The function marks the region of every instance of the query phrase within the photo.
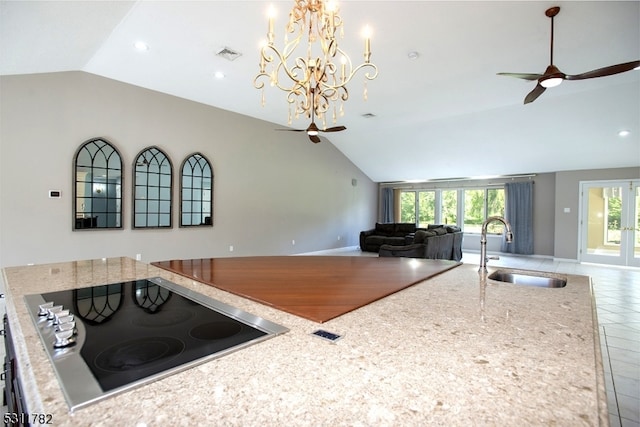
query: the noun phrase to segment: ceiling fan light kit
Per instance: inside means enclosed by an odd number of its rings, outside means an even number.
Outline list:
[[[553,59],[554,37],[554,18],[560,11],[560,7],[556,6],[546,10],[545,15],[551,19],[550,58],[550,64],[543,74],[527,73],[498,73],[498,75],[518,78],[531,81],[537,81],[536,87],[525,97],[524,104],[530,103],[534,101],[548,88],[552,88],[558,86],[565,80],[581,80],[608,76],[634,70],[640,69],[640,60],[609,66],[575,75],[567,75],[560,71],[554,64]]]
[[[280,49],[274,44],[274,11],[272,6],[269,11],[267,39],[260,49],[259,73],[254,79],[254,87],[261,90],[261,102],[265,104],[265,81],[287,93],[286,98],[289,105],[288,124],[291,124],[293,117],[298,118],[301,113],[311,119],[311,125],[305,130],[313,142],[321,142],[317,132],[333,132],[345,130],[345,126],[336,126],[320,130],[315,126],[314,117],[319,117],[325,124],[326,116],[332,110],[333,123],[337,123],[337,116],[343,114],[343,102],[348,100],[349,96],[347,85],[361,69],[368,69],[364,74],[365,79],[364,94],[365,100],[367,95],[366,81],[376,79],[378,72],[376,65],[370,62],[371,52],[370,29],[366,29],[364,44],[364,62],[356,66],[347,54],[338,45],[336,35],[337,29],[342,36],[344,29],[337,2],[333,0],[296,0],[289,16],[285,31],[284,47]]]

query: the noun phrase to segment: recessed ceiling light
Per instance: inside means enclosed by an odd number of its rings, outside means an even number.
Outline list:
[[[214,73],[214,77],[217,79],[222,79],[226,76],[225,75],[223,72],[219,71],[218,71]]]
[[[140,51],[145,51],[149,50],[149,48],[148,44],[142,41],[138,41],[134,43],[135,48]]]
[[[415,60],[419,58],[419,53],[416,51],[412,51],[408,53],[408,58],[411,60]]]
[[[626,136],[630,135],[631,132],[628,130],[621,130],[618,132],[618,136],[622,137],[626,137]]]

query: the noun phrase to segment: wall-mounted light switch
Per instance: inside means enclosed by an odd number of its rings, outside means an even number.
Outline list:
[[[565,207],[564,209],[564,213],[570,213],[571,211],[572,210],[568,207]]]

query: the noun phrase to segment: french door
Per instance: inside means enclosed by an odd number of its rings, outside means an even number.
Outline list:
[[[609,181],[585,182],[581,183],[581,220],[580,261],[629,266],[640,266],[640,180],[621,180],[619,181]]]

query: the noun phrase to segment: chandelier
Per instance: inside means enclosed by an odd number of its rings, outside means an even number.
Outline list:
[[[265,97],[264,93],[265,81],[287,93],[286,98],[289,104],[288,125],[302,114],[313,121],[314,116],[320,118],[326,128],[325,118],[330,109],[335,124],[338,116],[344,115],[343,102],[348,100],[349,94],[346,86],[360,69],[370,68],[364,75],[364,99],[367,99],[366,81],[376,79],[378,72],[376,65],[371,63],[370,34],[365,34],[364,63],[354,66],[349,56],[339,47],[336,38],[336,30],[343,38],[344,28],[336,1],[310,0],[295,0],[285,30],[284,48],[278,49],[274,43],[274,8],[270,7],[267,38],[260,49],[260,71],[254,79],[254,87],[261,90],[261,104],[265,106]]]

